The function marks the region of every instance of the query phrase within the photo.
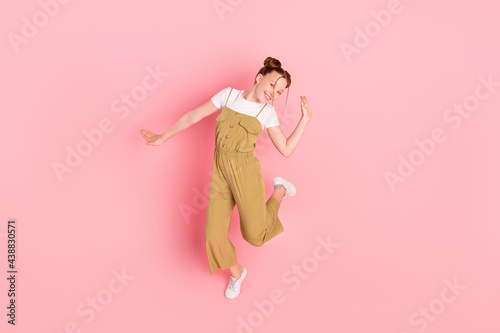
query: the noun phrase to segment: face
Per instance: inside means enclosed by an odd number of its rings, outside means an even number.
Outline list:
[[[275,71],[273,71],[264,76],[261,74],[258,75],[256,79],[257,80],[256,91],[257,97],[261,103],[271,103],[275,100],[281,95],[282,95],[286,87],[287,83],[286,79],[281,76],[280,74]]]

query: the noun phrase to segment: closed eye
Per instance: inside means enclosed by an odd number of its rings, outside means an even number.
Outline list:
[[[269,84],[273,87],[275,86],[271,83]],[[280,95],[283,93],[279,92],[277,93]]]

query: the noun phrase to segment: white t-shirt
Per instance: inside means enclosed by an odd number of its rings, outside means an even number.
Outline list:
[[[266,103],[252,102],[245,99],[241,94],[244,90],[231,89],[231,86],[222,90],[212,97],[212,102],[221,110],[227,100],[226,106],[240,113],[255,117]],[[268,103],[264,109],[260,113],[257,119],[261,122],[263,129],[275,126],[279,126],[279,121],[274,106]],[[232,92],[228,100],[227,99],[229,92]]]

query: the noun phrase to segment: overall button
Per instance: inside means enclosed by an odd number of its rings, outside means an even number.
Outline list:
[[[235,126],[232,124],[230,124],[230,128],[233,128]]]
[[[238,111],[237,113],[234,114],[239,115]]]
[[[229,137],[229,135],[224,136],[226,137],[227,140]]]
[[[222,147],[225,148],[226,148],[226,144],[223,144]]]

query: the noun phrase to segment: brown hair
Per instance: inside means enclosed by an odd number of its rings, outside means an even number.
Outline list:
[[[284,78],[287,82],[285,89],[290,87],[291,83],[291,75],[285,70],[281,67],[281,63],[279,60],[272,57],[267,57],[264,62],[264,67],[261,68],[257,74],[256,77],[260,74],[264,76],[274,71],[281,75],[280,77]],[[287,91],[287,97],[285,103],[285,108],[286,110],[287,99],[288,101],[289,88]],[[256,78],[255,81],[256,83]],[[276,87],[275,85],[274,88]]]

